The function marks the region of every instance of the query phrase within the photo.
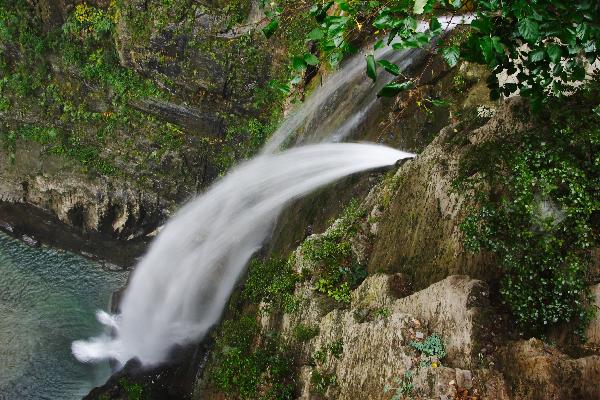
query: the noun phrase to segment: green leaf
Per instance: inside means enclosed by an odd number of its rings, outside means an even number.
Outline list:
[[[307,36],[307,40],[312,40],[316,41],[320,40],[324,38],[324,34],[322,30],[318,28],[314,28]]]
[[[489,36],[486,36],[479,38],[479,45],[483,55],[486,63],[489,64],[494,60],[494,45],[492,40]]]
[[[528,42],[532,43],[537,41],[540,36],[538,23],[531,19],[527,18],[521,20],[518,24],[518,30],[520,35]]]
[[[374,48],[374,50],[376,50],[384,47],[384,42],[383,40],[379,40],[375,43]]]
[[[545,51],[542,49],[538,49],[529,53],[528,57],[531,62],[537,62],[542,61],[545,57]]]
[[[437,17],[432,17],[429,23],[429,28],[431,32],[435,35],[437,35],[441,33],[442,31],[442,26]]]
[[[423,13],[428,0],[415,0],[414,9],[413,7],[413,12],[418,15]]]
[[[346,11],[350,11],[350,7],[346,1],[342,0],[335,0],[335,1],[338,5],[341,10]]]
[[[460,57],[460,50],[458,46],[455,45],[444,48],[442,51],[443,56],[448,65],[452,68],[453,67],[457,64]]]
[[[375,82],[377,78],[376,67],[375,60],[373,55],[368,55],[366,56],[367,68],[367,76],[368,76]]]
[[[386,85],[381,89],[377,95],[377,97],[393,97],[400,93],[409,89],[413,87],[413,81],[407,81],[400,83],[391,83]]]
[[[479,17],[471,22],[471,27],[481,32],[482,33],[490,33],[492,24],[491,19],[487,16],[477,16]]]
[[[560,46],[556,44],[551,44],[547,46],[546,51],[550,59],[553,63],[558,63],[561,59],[562,54],[562,50]]]
[[[386,71],[396,76],[400,75],[400,71],[398,66],[386,60],[380,60],[376,63],[383,67]]]
[[[310,53],[308,53],[304,55],[304,62],[309,65],[314,66],[318,65],[319,63],[319,59],[314,55]]]
[[[292,66],[295,71],[301,71],[305,69],[306,69],[307,66],[306,63],[302,57],[296,56],[292,58]]]
[[[291,84],[289,85],[294,85],[294,86],[300,83],[302,80],[301,76],[297,75],[292,78],[289,83]]]
[[[266,38],[270,38],[275,32],[278,29],[279,25],[279,19],[277,18],[273,18],[262,30],[262,31]]]
[[[270,88],[281,92],[285,94],[289,94],[290,90],[290,86],[286,84],[280,82],[276,80],[273,80],[269,81],[269,86]]]

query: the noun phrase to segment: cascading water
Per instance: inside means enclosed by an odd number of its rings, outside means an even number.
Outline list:
[[[107,336],[72,343],[73,354],[81,361],[90,361],[113,357],[122,363],[136,357],[145,365],[153,365],[164,361],[174,345],[188,343],[201,339],[218,320],[233,289],[250,257],[262,245],[281,209],[287,202],[343,177],[361,171],[390,165],[413,154],[373,144],[322,144],[300,147],[274,155],[262,155],[239,166],[204,194],[181,209],[166,225],[134,272],[121,304],[121,314],[115,317],[100,313],[99,320],[114,329],[114,337]]]
[[[366,77],[366,68],[365,55],[359,53],[347,60],[340,69],[327,78],[312,94],[309,101],[304,102],[283,122],[263,149],[263,153],[274,152],[293,138],[293,145],[321,142],[340,142],[352,136],[367,116],[377,114],[377,92],[396,77],[379,67],[376,84]],[[396,64],[401,72],[420,64],[430,53],[425,49],[394,50],[391,44],[375,51],[376,60],[384,59]],[[438,18],[446,33],[461,24],[469,23],[474,17],[469,14],[444,17]],[[421,22],[416,30],[424,31],[429,23]]]
[[[283,206],[291,200],[353,173],[394,164],[397,160],[413,156],[409,153],[371,144],[324,144],[300,147],[274,155],[293,135],[296,145],[314,142],[336,142],[347,138],[375,108],[377,92],[394,78],[381,71],[377,83],[373,85],[364,75],[364,56],[358,55],[352,58],[282,124],[258,157],[239,166],[204,194],[184,207],[170,220],[135,270],[121,304],[121,315],[113,316],[100,312],[97,319],[114,330],[112,334],[73,343],[72,350],[75,356],[83,362],[111,358],[123,363],[136,357],[145,365],[154,365],[164,361],[174,346],[200,340],[218,320],[233,288],[253,253],[263,244]],[[421,60],[427,55],[425,50],[394,51],[389,46],[376,52],[376,57],[396,63],[402,72]],[[472,17],[444,17],[440,21],[447,31]]]

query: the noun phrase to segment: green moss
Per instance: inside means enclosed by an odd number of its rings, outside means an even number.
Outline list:
[[[126,378],[119,379],[119,383],[126,393],[128,400],[143,400],[143,388],[140,384],[134,383],[129,382]]]
[[[242,290],[241,298],[255,305],[262,303],[266,304],[269,311],[293,312],[298,307],[298,301],[293,294],[296,283],[301,279],[293,270],[292,258],[287,260],[276,258],[263,260],[255,258],[251,262],[249,268],[248,277]]]
[[[237,319],[225,321],[220,331],[213,354],[214,364],[208,373],[215,387],[227,394],[244,399],[294,399],[295,386],[294,381],[295,372],[294,353],[274,334],[269,334],[262,336],[260,342],[256,346],[256,337],[260,331],[254,315],[247,315]]]
[[[315,269],[310,272],[315,285],[315,290],[343,303],[349,303],[351,290],[359,285],[366,276],[366,269],[356,259],[352,251],[350,239],[359,231],[361,219],[366,215],[357,201],[352,201],[342,214],[338,222],[323,234],[319,236],[312,236],[306,239],[301,246],[304,258],[315,265]]]
[[[320,395],[324,395],[329,387],[335,385],[337,382],[337,376],[333,373],[326,373],[318,370],[314,370],[311,374],[311,388]]]
[[[297,324],[293,329],[293,334],[295,339],[300,342],[305,342],[319,335],[319,326],[310,326],[302,324]]]

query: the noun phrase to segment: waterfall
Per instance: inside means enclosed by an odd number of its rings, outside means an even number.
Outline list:
[[[394,164],[398,160],[414,155],[374,144],[332,144],[305,145],[313,142],[338,142],[350,136],[366,116],[375,112],[376,93],[395,77],[380,70],[377,82],[373,84],[365,75],[364,55],[359,54],[349,60],[321,86],[278,129],[257,157],[238,166],[205,193],[182,208],[166,225],[135,269],[121,304],[121,315],[115,316],[100,312],[97,319],[112,330],[114,334],[72,343],[73,354],[82,362],[111,358],[123,363],[136,357],[143,365],[155,365],[165,361],[172,347],[200,340],[219,319],[233,289],[253,253],[264,244],[279,213],[285,204],[320,187],[353,173]],[[398,52],[388,46],[377,51],[376,57],[396,63],[402,72],[428,55],[425,50],[415,49]],[[472,18],[468,16],[441,17],[441,24],[448,30]],[[296,145],[304,145],[281,153],[276,152],[293,137]],[[423,22],[418,29],[426,28]]]
[[[185,206],[168,222],[134,271],[122,302],[120,316],[110,316],[102,312],[97,319],[114,330],[114,336],[104,336],[86,341],[75,341],[72,346],[73,353],[79,360],[88,362],[112,357],[122,363],[136,357],[145,365],[154,365],[166,360],[173,345],[190,343],[201,339],[218,320],[234,287],[252,254],[262,245],[281,209],[287,202],[343,177],[357,172],[394,164],[398,160],[413,155],[386,147],[370,144],[320,144],[299,147],[273,155],[262,155],[240,165],[202,195]]]

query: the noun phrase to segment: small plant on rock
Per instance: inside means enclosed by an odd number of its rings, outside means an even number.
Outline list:
[[[421,342],[413,341],[409,345],[421,353],[421,367],[430,366],[434,368],[439,366],[440,362],[446,355],[445,347],[440,336],[435,334],[428,337]]]
[[[409,400],[413,400],[413,393],[414,387],[412,379],[414,374],[409,370],[404,373],[402,377],[398,377],[394,379],[395,386],[393,386],[386,384],[384,388],[384,393],[387,393],[394,390],[394,394],[391,400],[402,400],[404,399]]]

